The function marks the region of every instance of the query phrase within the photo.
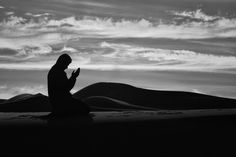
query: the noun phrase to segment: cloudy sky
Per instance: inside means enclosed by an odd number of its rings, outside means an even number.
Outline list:
[[[107,72],[100,81],[114,81],[114,71],[119,71],[120,75],[116,76],[118,82],[131,83],[132,76],[124,75],[129,72],[142,74],[134,84],[143,87],[152,87],[156,89],[161,88],[171,90],[181,90],[196,91],[211,94],[236,98],[235,90],[236,48],[236,0],[206,0],[202,1],[190,0],[127,0],[123,1],[109,0],[98,0],[94,1],[78,0],[0,0],[0,67],[1,71],[0,82],[0,90],[9,92],[1,92],[0,97],[8,97],[22,93],[42,92],[46,93],[46,73],[61,53],[69,53],[73,59],[70,68],[80,67],[84,70],[94,71],[85,76],[86,78],[100,71]],[[88,82],[85,78],[84,86],[97,81],[95,80]],[[212,82],[208,82],[208,87],[203,80],[207,80],[211,78]],[[166,79],[161,79],[155,75],[161,75]],[[195,76],[191,78],[184,79],[188,76]],[[44,71],[41,76],[37,74]],[[156,76],[160,79],[153,80]],[[173,80],[166,77],[173,77]]]

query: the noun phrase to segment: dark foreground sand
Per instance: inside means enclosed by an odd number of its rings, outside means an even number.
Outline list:
[[[92,112],[87,116],[70,116],[53,118],[47,116],[50,112],[51,108],[47,97],[41,94],[23,94],[4,101],[0,105],[0,155],[3,156],[70,156],[132,156],[186,156],[190,157],[195,156],[236,156],[235,146],[236,136],[236,100],[223,98],[200,94],[186,92],[170,91],[159,91],[147,90],[123,84],[111,83],[98,83],[87,87],[75,93],[73,97],[81,99],[90,105]]]
[[[94,155],[117,156],[134,155],[157,156],[232,156],[236,155],[235,149],[236,131],[235,123],[236,119],[236,109],[228,109],[224,110],[210,110],[168,111],[139,111],[109,112],[92,112],[90,116],[80,117],[69,117],[48,119],[43,116],[48,114],[47,112],[37,113],[0,113],[0,146],[1,154],[12,156],[20,155],[29,156],[43,156],[47,155],[74,156],[89,156]]]

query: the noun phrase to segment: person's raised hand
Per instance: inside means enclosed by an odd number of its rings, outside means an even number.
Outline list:
[[[80,68],[77,68],[76,72],[75,72],[77,76],[80,74]]]
[[[79,76],[80,72],[80,68],[78,68],[75,72],[73,69],[72,73],[72,77],[78,78],[77,77]]]

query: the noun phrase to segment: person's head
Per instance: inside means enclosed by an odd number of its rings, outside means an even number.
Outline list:
[[[60,56],[59,57],[57,60],[56,65],[60,67],[64,70],[68,68],[68,66],[72,61],[71,57],[67,54],[63,54]]]

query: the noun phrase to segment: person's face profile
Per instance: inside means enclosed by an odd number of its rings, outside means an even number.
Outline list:
[[[68,67],[71,62],[68,62],[65,67],[65,69],[68,69]]]
[[[68,68],[68,67],[71,62],[66,62],[68,63],[63,64],[63,70],[69,69]]]

